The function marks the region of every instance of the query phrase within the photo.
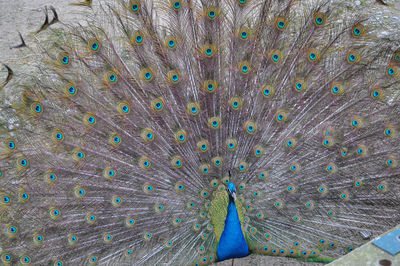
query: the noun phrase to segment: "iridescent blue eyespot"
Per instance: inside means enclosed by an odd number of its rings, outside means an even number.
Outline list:
[[[140,7],[136,4],[133,4],[131,8],[132,8],[132,11],[137,12],[139,8]]]
[[[95,122],[95,118],[92,116],[91,115],[88,119],[88,121],[91,125],[92,124]]]
[[[15,143],[13,141],[9,141],[8,146],[10,149],[14,149],[15,147]]]
[[[40,113],[42,110],[41,106],[38,104],[37,103],[34,109],[35,109],[35,112]]]
[[[63,64],[68,64],[69,60],[68,56],[63,56],[62,61]]]

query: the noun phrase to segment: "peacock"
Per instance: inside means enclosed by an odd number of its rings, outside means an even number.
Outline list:
[[[19,69],[5,62],[2,67],[8,74],[1,83],[0,152],[0,260],[5,265],[204,265],[253,253],[327,263],[353,250],[398,224],[400,220],[400,164],[399,114],[400,46],[391,33],[382,36],[373,10],[386,7],[388,0],[359,5],[356,11],[344,8],[348,1],[320,0],[90,0],[81,2],[71,0],[72,8],[85,12],[85,22],[68,24],[58,17],[59,10],[49,6],[45,11],[45,22],[29,35],[20,34],[21,43],[11,47],[21,53]]]

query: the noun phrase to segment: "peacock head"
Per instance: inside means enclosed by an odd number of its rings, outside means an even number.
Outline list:
[[[236,199],[236,189],[235,185],[231,182],[230,182],[227,187],[227,191],[229,196],[233,198],[235,201]]]

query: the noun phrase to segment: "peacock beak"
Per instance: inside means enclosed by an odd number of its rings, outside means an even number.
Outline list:
[[[235,201],[236,199],[236,191],[234,190],[230,190],[228,187],[227,189],[228,195],[230,195]]]

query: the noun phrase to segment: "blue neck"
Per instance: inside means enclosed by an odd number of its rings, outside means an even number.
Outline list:
[[[218,245],[217,252],[218,260],[220,261],[232,258],[236,258],[243,257],[249,255],[249,250],[242,231],[241,225],[236,207],[234,200],[230,195],[229,198],[229,202],[227,210],[227,218],[226,216],[224,231],[223,231]]]

